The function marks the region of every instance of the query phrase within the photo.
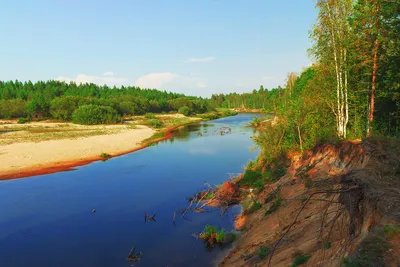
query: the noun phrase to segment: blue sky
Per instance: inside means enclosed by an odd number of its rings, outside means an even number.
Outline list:
[[[114,85],[135,85],[169,90],[194,95],[209,96],[213,93],[246,92],[263,85],[267,88],[283,85],[287,73],[292,71],[299,72],[311,62],[307,55],[307,50],[311,45],[308,32],[316,17],[315,2],[310,0],[115,0],[14,0],[0,2],[0,32],[1,36],[0,49],[1,53],[0,80],[43,80],[56,79]]]

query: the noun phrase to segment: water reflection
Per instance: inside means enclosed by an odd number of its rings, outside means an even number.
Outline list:
[[[80,167],[73,171],[0,182],[0,266],[24,267],[63,266],[101,267],[112,266],[129,266],[128,256],[132,247],[136,246],[136,253],[142,252],[144,257],[134,266],[210,266],[225,251],[216,250],[205,252],[204,246],[191,235],[201,232],[208,223],[230,231],[235,215],[240,212],[240,207],[236,206],[230,208],[227,213],[220,217],[220,211],[205,213],[192,212],[186,215],[190,222],[177,215],[175,228],[172,222],[174,212],[187,206],[186,197],[191,196],[202,189],[205,181],[213,185],[220,184],[229,179],[229,174],[242,172],[241,167],[257,156],[258,151],[250,152],[253,143],[250,137],[252,130],[245,126],[254,116],[246,114],[188,126],[176,131],[173,138],[134,153]],[[214,132],[225,126],[232,128],[232,133],[221,136]],[[144,221],[144,212],[151,216],[155,214],[156,223]],[[204,135],[196,135],[200,130]]]

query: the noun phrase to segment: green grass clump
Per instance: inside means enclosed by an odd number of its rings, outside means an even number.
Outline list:
[[[102,153],[101,152],[100,157],[104,159],[108,159],[112,156],[106,153]]]
[[[305,184],[306,188],[310,189],[311,187],[312,189],[313,183],[313,182],[311,178],[307,178],[305,181],[304,186]]]
[[[388,224],[384,226],[384,233],[387,238],[390,238],[394,236],[395,235],[400,234],[400,225]]]
[[[239,186],[246,186],[255,187],[255,185],[259,186],[260,185],[258,181],[261,180],[261,172],[262,171],[258,170],[247,169],[244,174],[242,179],[239,182]]]
[[[345,267],[359,267],[380,266],[384,266],[384,257],[385,253],[389,248],[389,244],[387,240],[389,237],[396,233],[396,228],[391,225],[386,225],[374,230],[362,241],[357,250],[352,256],[343,259],[342,264]]]
[[[311,255],[300,255],[298,256],[294,259],[292,264],[291,267],[296,267],[305,263],[311,258]]]
[[[22,124],[26,123],[30,121],[30,118],[28,117],[26,118],[20,117],[17,122],[18,124]]]
[[[243,207],[247,214],[252,213],[260,209],[262,205],[260,205],[262,204],[256,201],[251,201],[243,203]]]
[[[216,240],[219,244],[220,243],[224,242],[225,238],[225,231],[226,230],[222,229],[220,231],[216,233]]]
[[[164,125],[163,124],[159,119],[151,119],[145,122],[144,123],[144,124],[154,128],[160,128]]]
[[[268,215],[276,211],[279,207],[280,206],[283,199],[280,197],[278,197],[276,201],[274,201],[270,208],[267,211],[266,209],[265,215]]]
[[[261,259],[264,259],[266,257],[270,250],[270,248],[266,246],[263,246],[261,247],[257,250],[258,257]]]
[[[330,249],[332,245],[331,242],[327,242],[324,247],[324,249]]]
[[[155,114],[151,113],[147,113],[143,116],[147,119],[155,119],[156,118]]]

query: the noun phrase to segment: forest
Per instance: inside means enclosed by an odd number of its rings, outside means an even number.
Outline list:
[[[15,118],[35,119],[48,118],[65,121],[71,121],[75,110],[82,106],[86,106],[95,107],[97,111],[101,110],[108,114],[113,118],[128,115],[140,115],[149,112],[157,113],[166,112],[175,112],[180,111],[186,115],[193,113],[203,113],[214,110],[210,105],[208,100],[197,97],[186,96],[182,94],[173,93],[154,89],[143,89],[133,86],[117,88],[115,87],[111,88],[105,85],[68,83],[53,80],[45,82],[41,81],[34,83],[30,81],[26,82],[14,81],[0,82],[0,118],[4,118],[8,119]],[[84,108],[80,110],[90,110],[90,108]],[[116,122],[112,118],[109,122]]]
[[[399,137],[400,118],[400,2],[383,0],[361,0],[357,1],[347,0],[338,0],[334,1],[318,1],[316,5],[318,12],[318,17],[309,34],[314,44],[309,51],[314,63],[299,74],[288,73],[285,87],[268,91],[255,89],[252,94],[239,95],[213,96],[213,99],[222,105],[235,105],[242,104],[260,108],[265,108],[276,115],[276,119],[264,124],[255,140],[263,149],[264,157],[273,158],[285,151],[308,149],[321,142],[345,139],[361,139],[371,136]]]

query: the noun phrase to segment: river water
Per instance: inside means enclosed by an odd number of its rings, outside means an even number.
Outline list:
[[[240,206],[233,207],[221,217],[219,209],[209,213],[187,213],[187,221],[178,212],[173,225],[173,213],[188,206],[187,198],[203,188],[205,182],[215,185],[220,184],[229,179],[230,175],[242,172],[242,168],[249,160],[257,158],[258,150],[253,150],[254,144],[250,138],[254,133],[252,129],[246,126],[253,118],[254,114],[240,114],[236,116],[190,125],[175,132],[174,137],[142,150],[102,162],[96,162],[70,171],[13,180],[0,181],[0,266],[26,267],[69,266],[96,267],[105,266],[116,267],[133,265],[127,258],[132,247],[136,246],[136,252],[142,252],[142,260],[133,266],[213,266],[223,257],[229,248],[216,248],[211,251],[207,250],[201,240],[195,239],[191,234],[201,232],[206,224],[213,224],[230,232],[234,216],[240,212]],[[219,135],[217,130],[227,126],[231,128],[231,134]],[[156,222],[150,221],[144,222],[144,212],[155,215]]]

